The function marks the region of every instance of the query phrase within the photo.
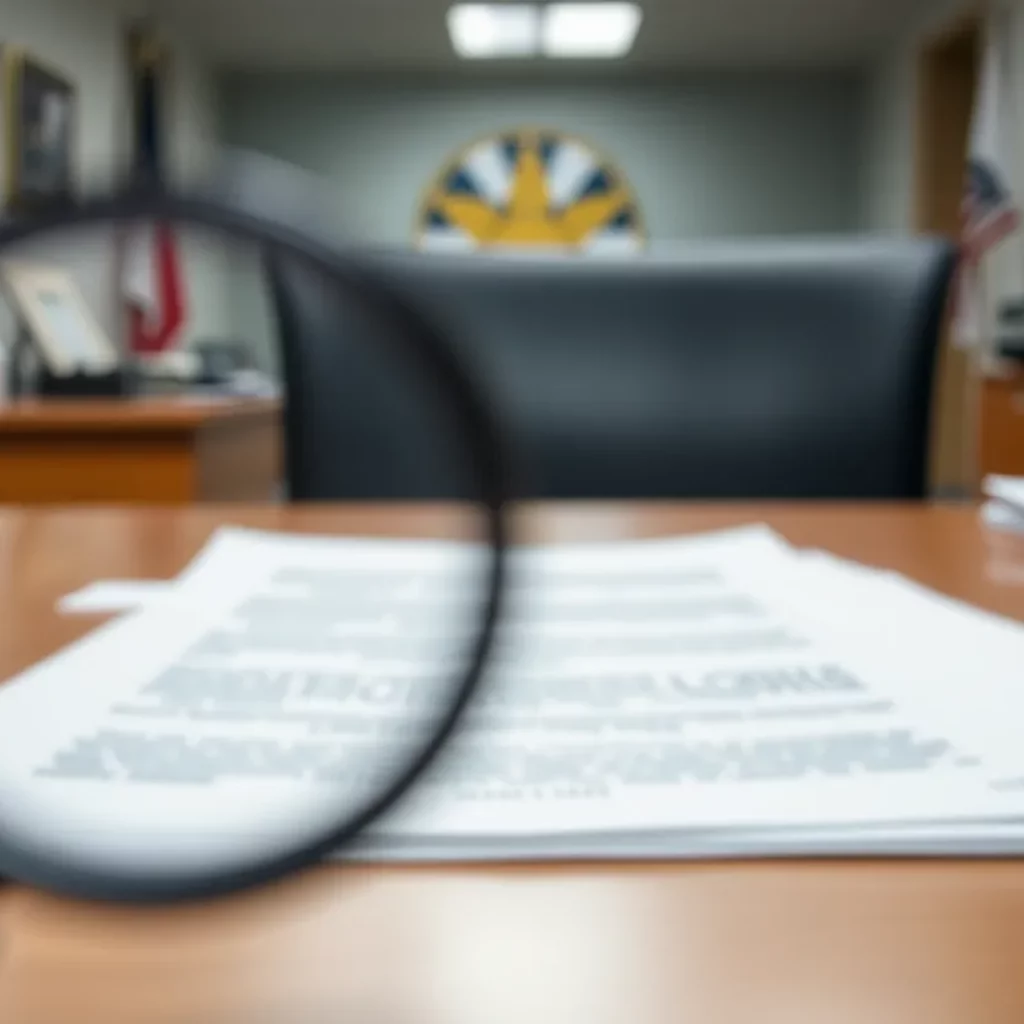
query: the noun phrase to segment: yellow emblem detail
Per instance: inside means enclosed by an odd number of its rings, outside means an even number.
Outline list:
[[[507,132],[471,146],[443,172],[427,194],[419,217],[418,233],[421,244],[435,238],[456,238],[466,248],[489,247],[582,248],[602,232],[638,249],[643,238],[635,201],[622,176],[583,142],[552,132],[521,131]]]

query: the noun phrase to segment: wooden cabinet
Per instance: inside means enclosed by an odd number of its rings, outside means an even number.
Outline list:
[[[281,406],[277,400],[251,399],[213,400],[142,398],[138,399],[36,400],[19,401],[0,407],[0,502],[18,504],[54,503],[159,504],[229,501],[263,502],[275,498],[281,483]]]
[[[980,440],[979,467],[981,476],[992,473],[1024,476],[1024,372],[1015,370],[1004,376],[986,378],[982,384],[980,419]]]

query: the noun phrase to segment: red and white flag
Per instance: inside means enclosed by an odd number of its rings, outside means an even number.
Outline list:
[[[128,318],[130,353],[136,356],[155,356],[171,350],[180,338],[186,319],[186,300],[183,274],[175,233],[170,225],[162,224],[134,225],[128,232],[123,250],[121,287]]]

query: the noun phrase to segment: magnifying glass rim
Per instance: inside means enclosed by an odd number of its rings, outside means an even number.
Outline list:
[[[217,230],[242,241],[269,247],[322,275],[371,315],[390,325],[389,338],[443,392],[457,424],[462,423],[466,449],[480,488],[489,553],[479,626],[457,689],[429,738],[390,784],[353,814],[323,830],[294,851],[258,857],[241,866],[178,873],[119,871],[73,863],[19,844],[3,833],[3,811],[0,807],[0,875],[10,880],[82,899],[134,903],[167,903],[220,897],[273,882],[312,866],[351,842],[406,795],[447,744],[481,684],[501,613],[507,568],[508,525],[505,507],[511,498],[506,448],[500,422],[479,388],[440,331],[356,255],[335,250],[287,226],[204,196],[151,187],[89,197],[30,218],[0,221],[0,261],[7,247],[69,228],[153,221]]]

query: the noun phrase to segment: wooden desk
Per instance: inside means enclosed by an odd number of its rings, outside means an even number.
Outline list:
[[[192,1024],[684,1024],[1020,1024],[1024,1019],[1024,863],[766,863],[745,865],[323,869],[279,888],[217,905],[167,911],[128,911],[73,905],[13,888],[0,896],[0,1020],[21,1024]],[[90,624],[54,615],[54,599],[93,578],[168,575],[178,570],[219,522],[315,531],[444,535],[451,522],[440,509],[202,509],[0,512],[0,673],[7,675],[83,632]],[[585,540],[683,532],[765,519],[794,541],[897,570],[994,610],[1024,619],[1024,538],[985,535],[971,510],[867,506],[661,506],[565,506],[523,516],[525,536]]]
[[[270,501],[280,483],[280,402],[266,399],[141,399],[33,400],[0,405],[0,502],[12,504],[98,502],[108,504],[186,503],[200,501]]]

